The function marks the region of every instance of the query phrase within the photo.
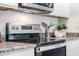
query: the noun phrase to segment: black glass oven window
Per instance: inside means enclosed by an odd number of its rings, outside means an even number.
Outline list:
[[[25,25],[21,26],[22,30],[31,30],[32,28],[32,26],[23,26]]]

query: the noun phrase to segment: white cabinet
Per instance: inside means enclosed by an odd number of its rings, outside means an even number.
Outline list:
[[[60,16],[65,17],[69,17],[69,4],[67,3],[54,3],[54,9],[52,13],[50,15]]]
[[[11,8],[17,9],[18,7],[18,3],[0,3],[0,6]]]
[[[73,40],[71,41],[67,41],[67,56],[79,56],[79,40]]]

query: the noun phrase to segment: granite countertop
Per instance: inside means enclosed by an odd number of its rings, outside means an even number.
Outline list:
[[[36,44],[26,43],[13,42],[0,42],[0,55],[4,55],[9,53],[10,52],[17,51],[18,50],[19,51],[20,50],[32,48],[36,47]]]

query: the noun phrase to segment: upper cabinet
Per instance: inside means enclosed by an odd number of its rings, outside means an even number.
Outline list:
[[[52,15],[64,17],[67,17],[68,19],[69,15],[69,3],[54,3],[54,9],[52,13],[49,14]]]
[[[0,10],[1,8],[1,7],[6,8],[10,8],[17,9],[18,8],[18,4],[16,3],[0,3]]]

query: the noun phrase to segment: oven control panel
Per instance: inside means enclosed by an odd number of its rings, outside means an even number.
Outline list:
[[[38,24],[9,24],[9,33],[12,33],[10,34],[15,33],[40,33],[41,31],[40,25]]]

